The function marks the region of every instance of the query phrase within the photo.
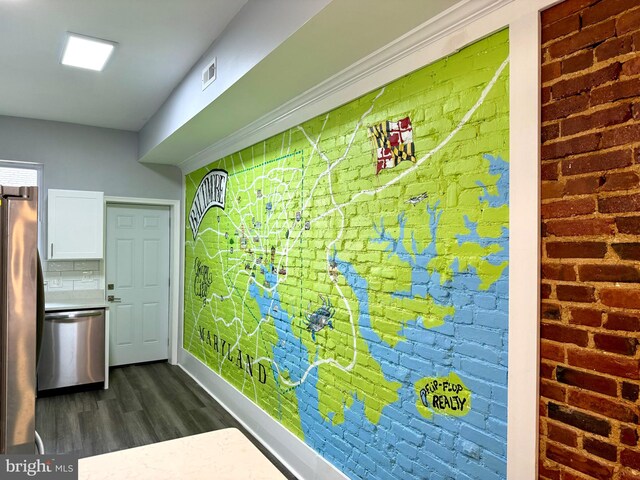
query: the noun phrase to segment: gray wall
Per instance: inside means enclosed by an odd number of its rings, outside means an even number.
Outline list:
[[[171,166],[142,164],[138,162],[138,135],[134,132],[23,118],[0,116],[0,159],[44,163],[44,188],[104,191],[105,195],[150,198],[181,199],[181,171],[176,167]]]
[[[331,0],[309,0],[294,2],[290,0],[249,0],[232,20],[222,33],[196,63],[154,115],[140,131],[140,152],[139,159],[143,157],[195,116],[233,85],[303,25],[329,4]],[[217,57],[217,80],[202,92],[201,85],[202,71],[214,57]]]

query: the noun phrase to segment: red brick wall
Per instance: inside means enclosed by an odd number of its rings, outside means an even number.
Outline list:
[[[557,480],[592,479],[640,480],[640,449],[638,443],[640,328],[640,0],[568,0],[542,12],[542,127],[541,138],[542,218],[541,323],[540,478]]]

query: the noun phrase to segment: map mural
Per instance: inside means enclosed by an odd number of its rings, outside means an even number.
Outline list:
[[[509,196],[508,31],[504,30],[332,111],[186,175],[186,202],[184,347],[350,478],[416,478],[497,479],[506,477]]]

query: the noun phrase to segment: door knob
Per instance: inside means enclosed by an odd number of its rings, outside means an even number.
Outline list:
[[[107,300],[110,302],[116,303],[120,303],[122,298],[116,297],[113,295],[108,295]]]

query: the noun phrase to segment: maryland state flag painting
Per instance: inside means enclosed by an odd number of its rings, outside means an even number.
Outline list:
[[[416,163],[415,150],[412,132],[412,126],[409,116],[394,122],[388,121],[369,127],[368,131],[374,143],[377,163],[376,174],[381,171],[379,170],[392,168],[398,165],[401,161],[406,160]]]

